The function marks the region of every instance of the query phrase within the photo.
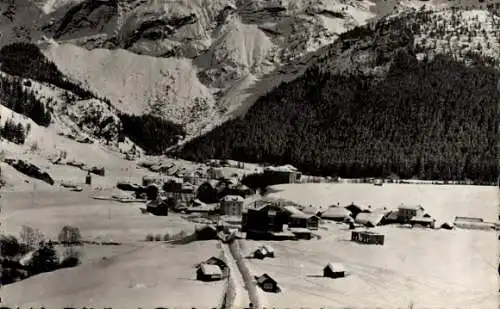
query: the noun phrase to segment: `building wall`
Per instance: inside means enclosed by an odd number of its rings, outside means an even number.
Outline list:
[[[223,200],[221,209],[223,210],[223,214],[228,215],[236,216],[240,216],[242,215],[243,207],[243,202],[239,201],[224,201]]]

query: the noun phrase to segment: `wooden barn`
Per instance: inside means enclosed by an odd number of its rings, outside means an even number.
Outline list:
[[[283,232],[283,228],[284,224],[287,224],[288,216],[279,205],[270,203],[269,203],[256,207],[249,207],[244,216],[242,222],[243,228],[247,233],[247,238],[253,238],[259,234],[269,234]]]
[[[427,227],[430,228],[434,228],[435,222],[436,220],[430,217],[422,216],[416,216],[412,218],[411,218],[409,222],[410,223],[412,227],[419,226]]]
[[[324,267],[323,272],[323,276],[325,277],[334,278],[338,278],[345,277],[345,273],[346,271],[344,265],[343,265],[339,263],[329,263]]]
[[[149,201],[146,205],[146,209],[149,213],[160,216],[167,216],[168,214],[168,206],[166,202],[159,198],[155,200]]]
[[[263,291],[273,293],[277,293],[281,291],[276,280],[275,280],[270,276],[266,273],[258,277],[255,277],[257,284]]]
[[[222,280],[223,278],[223,274],[221,269],[218,265],[201,263],[197,270],[197,280],[206,281],[213,281]]]

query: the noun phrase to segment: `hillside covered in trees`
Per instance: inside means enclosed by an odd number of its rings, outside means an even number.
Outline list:
[[[135,143],[146,151],[146,153],[153,155],[162,155],[170,147],[176,145],[180,139],[184,137],[186,134],[182,126],[171,122],[165,119],[147,114],[138,116],[121,113],[119,116],[122,124],[121,134],[130,138]]]
[[[415,24],[402,23],[400,18],[391,24],[381,23],[374,26],[355,29],[344,35],[335,45],[336,51],[328,51],[301,77],[289,83],[285,83],[259,99],[244,117],[227,122],[210,132],[187,143],[177,154],[186,159],[201,160],[208,158],[233,159],[252,162],[266,162],[274,164],[290,163],[307,173],[319,175],[337,175],[343,177],[382,177],[395,174],[402,178],[410,178],[456,180],[470,179],[480,182],[495,182],[498,176],[497,139],[498,109],[500,94],[500,74],[491,61],[483,61],[479,55],[471,55],[468,60],[475,60],[472,65],[441,54],[419,62],[413,46]],[[346,57],[357,62],[354,70],[339,70],[336,66],[343,50],[351,48],[351,55],[366,53],[364,57]]]

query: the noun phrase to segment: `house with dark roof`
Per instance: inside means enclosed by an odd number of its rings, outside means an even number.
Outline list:
[[[271,276],[266,273],[264,273],[264,274],[258,277],[257,276],[255,277],[257,284],[263,291],[273,293],[279,293],[281,290],[278,285],[277,281],[272,278]]]
[[[284,165],[286,166],[274,167],[268,167],[264,169],[264,176],[268,181],[268,183],[273,184],[296,183],[300,181],[302,174],[294,167],[290,165]]]

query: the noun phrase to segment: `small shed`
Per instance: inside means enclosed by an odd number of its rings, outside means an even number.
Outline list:
[[[197,273],[197,280],[206,281],[213,281],[220,280],[223,278],[223,274],[221,269],[218,265],[202,263],[198,268]]]
[[[385,236],[382,234],[372,232],[368,231],[352,231],[351,236],[351,241],[354,241],[360,243],[367,244],[371,244],[384,245],[385,240]]]
[[[199,264],[215,265],[219,266],[220,269],[224,272],[228,267],[226,263],[226,262],[219,258],[214,256],[213,256],[201,263]]]
[[[324,267],[323,272],[323,276],[325,277],[334,278],[338,278],[345,277],[345,268],[343,264],[337,263],[329,263]]]
[[[255,277],[257,284],[263,291],[267,292],[276,293],[280,292],[280,289],[276,280],[274,280],[271,276],[266,273],[258,277]]]
[[[452,230],[454,227],[454,225],[453,224],[448,222],[444,222],[441,226],[442,229]]]
[[[267,255],[267,251],[262,247],[258,248],[258,249],[254,251],[254,258],[260,259],[264,259]]]

